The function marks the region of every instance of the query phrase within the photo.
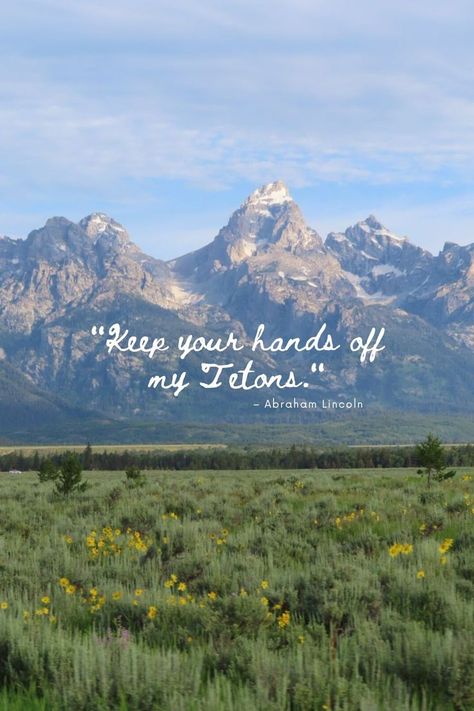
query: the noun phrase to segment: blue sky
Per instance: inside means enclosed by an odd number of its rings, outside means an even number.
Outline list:
[[[284,179],[310,224],[324,236],[329,230],[340,230],[373,212],[391,229],[436,252],[445,241],[474,242],[474,45],[472,41],[474,9],[471,1],[327,1],[207,0],[117,0],[98,3],[91,0],[18,0],[2,8],[2,42],[0,46],[0,233],[21,237],[53,215],[61,214],[75,220],[93,211],[106,211],[124,224],[135,241],[154,256],[170,258],[208,242],[253,188],[276,179]]]

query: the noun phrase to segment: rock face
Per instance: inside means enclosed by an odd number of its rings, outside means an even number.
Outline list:
[[[233,330],[244,338],[253,336],[257,324],[265,321],[269,335],[310,335],[325,320],[342,338],[367,329],[368,325],[384,325],[387,331],[386,354],[369,372],[340,357],[319,385],[324,394],[363,394],[365,399],[386,407],[472,411],[468,377],[474,377],[474,245],[460,246],[449,241],[437,257],[390,232],[373,215],[340,233],[330,233],[325,241],[307,224],[284,184],[276,181],[253,192],[207,246],[166,263],[142,253],[119,223],[99,212],[74,223],[62,217],[54,217],[24,240],[0,238],[0,361],[35,389],[35,403],[40,402],[38,392],[65,398],[70,406],[126,418],[156,415],[193,418],[200,417],[199,390],[185,397],[179,407],[165,394],[153,397],[145,386],[148,374],[156,371],[156,365],[138,357],[108,357],[89,334],[90,325],[118,320],[138,333],[164,334],[170,339],[181,333],[207,333],[217,335]],[[223,393],[217,396],[215,414],[239,411],[240,401]],[[171,353],[159,361],[164,373],[177,368],[176,355]],[[199,373],[200,360],[190,358],[189,371]],[[277,361],[279,369],[293,365],[290,358]],[[277,364],[267,358],[266,370]],[[248,420],[248,402],[242,408]]]

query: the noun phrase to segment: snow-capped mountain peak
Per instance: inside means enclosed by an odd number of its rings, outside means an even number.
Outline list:
[[[276,181],[267,184],[259,188],[252,193],[243,204],[243,207],[254,206],[254,207],[259,206],[268,207],[274,205],[281,205],[285,203],[293,201],[285,184],[281,181]]]

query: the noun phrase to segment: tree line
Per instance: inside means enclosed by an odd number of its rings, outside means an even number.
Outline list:
[[[119,451],[115,450],[94,451],[88,444],[78,456],[83,470],[105,470],[124,471],[133,467],[143,470],[190,470],[295,469],[382,468],[417,467],[421,464],[417,446],[321,448],[295,445],[287,448],[236,448],[173,450],[157,449],[142,451],[132,449]],[[45,460],[51,461],[58,469],[71,453],[67,452],[43,454],[37,451],[29,455],[20,451],[0,455],[0,471],[13,469],[38,471]],[[444,448],[444,460],[447,466],[474,466],[474,445],[456,445]]]

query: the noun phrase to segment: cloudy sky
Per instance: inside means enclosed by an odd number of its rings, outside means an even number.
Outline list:
[[[206,243],[253,188],[276,179],[284,179],[311,225],[324,235],[331,230],[341,230],[372,212],[395,231],[436,252],[445,241],[474,242],[474,45],[472,41],[474,10],[471,0],[383,0],[324,0],[236,0],[230,4],[219,0],[91,0],[18,0],[2,7],[0,58],[0,233],[21,237],[53,215],[61,214],[75,220],[93,211],[106,211],[124,224],[138,244],[157,257],[172,257]]]

